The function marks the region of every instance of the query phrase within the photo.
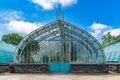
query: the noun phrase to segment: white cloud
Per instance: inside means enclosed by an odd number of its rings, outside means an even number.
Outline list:
[[[111,29],[104,32],[103,35],[108,34],[106,33],[111,32],[112,37],[113,36],[117,36],[120,35],[120,28],[115,28],[117,29]]]
[[[77,0],[59,0],[63,7],[64,6],[69,6],[73,4],[76,4],[77,2]]]
[[[94,32],[91,32],[92,35],[97,38],[105,29],[110,28],[110,26],[104,24],[98,23],[94,23],[90,26],[91,28]]]
[[[0,11],[1,15],[0,13],[0,38],[1,38],[3,34],[7,34],[11,32],[8,30],[8,27],[6,27],[6,24],[8,24],[12,21],[24,20],[23,13],[22,11],[18,11],[14,10],[15,11],[9,10],[5,11]]]
[[[77,0],[31,0],[32,2],[42,7],[42,8],[47,10],[54,9],[58,3],[62,5],[63,7],[72,5],[73,4],[77,3]]]
[[[7,26],[8,30],[15,32],[27,34],[36,29],[40,27],[41,26],[43,25],[40,23],[39,24],[35,23],[26,22],[22,21],[18,21],[14,20],[15,21],[10,21],[9,23],[5,24]]]
[[[112,36],[116,36],[120,35],[120,28],[114,28],[111,26],[106,25],[104,24],[98,23],[94,23],[90,26],[89,26],[93,32],[89,32],[100,41],[101,41],[101,37],[109,32],[110,32]]]
[[[21,35],[25,35],[36,29],[41,26],[42,26],[42,23],[34,23],[22,21],[24,20],[23,13],[24,12],[18,11],[5,11],[0,13],[3,13],[1,14],[0,15],[0,38],[3,34],[1,33],[5,33],[5,34],[13,32],[23,34]]]
[[[22,20],[23,19],[22,14],[24,14],[20,11],[5,11],[0,13],[3,13],[1,14],[0,14],[0,18],[4,21],[19,20]]]
[[[107,28],[108,26],[104,24],[98,23],[93,23],[91,26],[92,29],[95,30],[101,30]]]

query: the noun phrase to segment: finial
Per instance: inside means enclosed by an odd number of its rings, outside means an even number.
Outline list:
[[[62,10],[61,11],[62,5],[59,3],[57,6],[56,19],[57,20],[64,20],[64,14]]]

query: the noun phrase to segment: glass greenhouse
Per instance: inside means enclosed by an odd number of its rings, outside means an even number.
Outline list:
[[[14,45],[8,44],[2,41],[0,41],[0,64],[6,63],[10,63],[13,62],[13,57],[14,59],[13,55],[14,57],[14,52],[16,47]]]
[[[62,63],[79,64],[101,64],[105,62],[105,54],[100,44],[94,37],[84,30],[82,29],[81,28],[69,23],[62,20],[57,20],[53,22],[43,26],[37,29],[26,36],[20,43],[17,48],[15,52],[15,63],[37,63],[41,64],[54,63]]]
[[[106,59],[106,63],[120,63],[120,42],[115,44],[114,44],[105,48],[104,48]]]

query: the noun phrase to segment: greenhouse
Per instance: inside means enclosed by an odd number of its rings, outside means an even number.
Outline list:
[[[6,43],[2,41],[0,41],[0,64],[13,63],[14,56],[13,58],[14,54],[14,53],[16,46],[9,44]]]
[[[28,35],[24,37],[20,43],[16,46],[0,41],[0,63],[2,63],[0,66],[0,72],[4,72],[7,70],[13,73],[46,73],[57,72],[70,73],[68,72],[75,73],[105,73],[113,70],[114,71],[120,72],[120,62],[120,43],[117,43],[107,47],[103,49],[101,45],[98,40],[91,35],[91,34],[79,27],[75,25],[68,22],[64,21],[64,16],[60,6],[56,14],[56,20],[43,26],[42,26],[28,34]],[[4,65],[3,63],[10,63]],[[118,63],[116,64],[112,64],[113,63]],[[110,64],[106,64],[106,63],[110,63]]]
[[[15,55],[15,63],[31,63],[48,64],[55,64],[60,63],[60,64],[64,63],[75,64],[101,64],[105,62],[105,54],[100,44],[94,37],[84,30],[82,29],[81,28],[69,23],[62,20],[57,20],[53,22],[39,28],[29,34],[21,41],[16,50]]]
[[[106,63],[120,63],[120,42],[119,42],[117,43],[116,43],[104,48],[106,59]]]

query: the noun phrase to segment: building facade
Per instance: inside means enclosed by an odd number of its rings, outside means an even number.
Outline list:
[[[20,64],[48,64],[50,68],[50,70],[54,71],[55,68],[60,67],[69,71],[70,67],[70,64],[103,64],[105,61],[105,55],[103,50],[99,42],[90,34],[84,30],[74,25],[69,23],[62,20],[57,20],[53,22],[39,28],[29,34],[21,41],[16,50],[15,55],[15,63]]]

